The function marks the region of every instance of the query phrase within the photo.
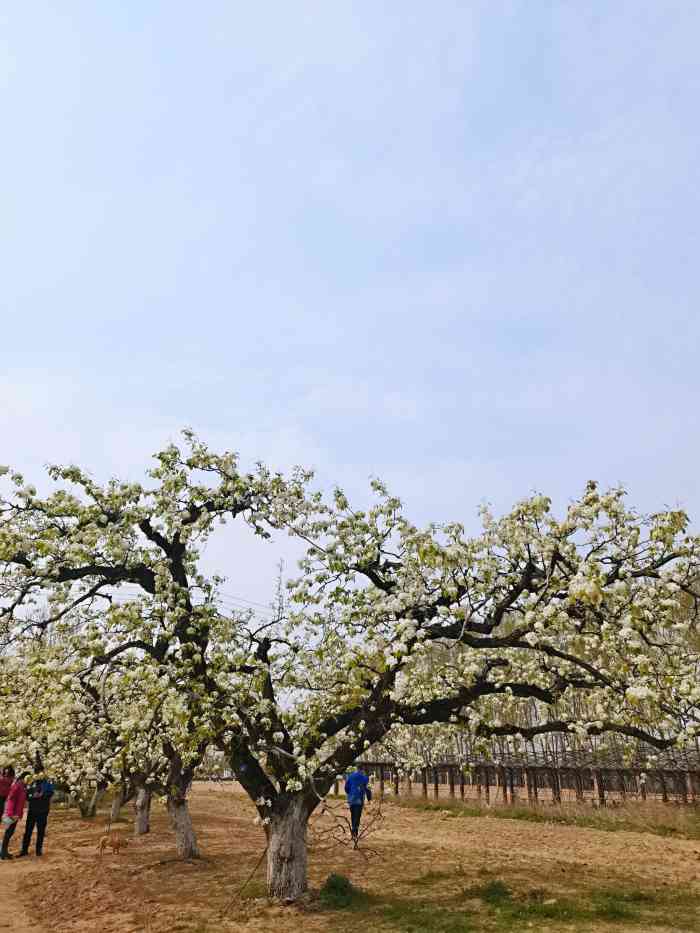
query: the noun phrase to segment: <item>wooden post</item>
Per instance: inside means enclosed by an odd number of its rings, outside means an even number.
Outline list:
[[[510,802],[511,806],[515,805],[516,800],[515,781],[515,768],[510,768],[508,771],[509,784],[510,788]]]
[[[379,774],[380,794],[380,798],[382,801],[384,797],[385,785],[385,772],[384,765],[382,762],[379,766]]]
[[[488,765],[484,765],[484,785],[486,805],[490,806],[490,778],[489,769]]]
[[[593,772],[594,778],[594,782],[597,792],[598,806],[605,807],[606,803],[604,778],[602,769],[598,769]]]
[[[630,790],[638,799],[639,793],[638,776],[636,771],[630,770],[629,773],[630,786]]]
[[[433,772],[434,797],[436,799],[440,798],[439,797],[439,776],[437,767],[433,767]]]
[[[668,803],[668,792],[664,772],[659,770],[658,776],[661,787],[662,800],[664,803]]]
[[[394,786],[394,793],[397,798],[399,795],[400,783],[400,779],[398,769],[394,770],[394,776],[393,780]]]
[[[533,768],[531,772],[532,790],[533,798],[533,802],[538,805],[539,799],[539,769]]]
[[[626,773],[624,769],[618,769],[618,777],[620,784],[620,791],[621,801],[624,803],[626,800],[627,795],[626,790]]]
[[[463,802],[465,798],[465,778],[464,769],[460,766],[460,797]]]
[[[449,764],[448,769],[449,793],[450,798],[455,798],[455,783],[454,766]]]
[[[508,804],[508,796],[507,777],[505,768],[501,763],[497,770],[497,778],[500,785],[504,804]]]
[[[477,798],[479,805],[481,805],[482,799],[482,773],[484,769],[480,766],[476,766],[475,770],[475,774],[477,783]]]
[[[427,789],[428,785],[427,778],[427,767],[424,767],[421,772],[422,782],[422,793],[423,797],[427,798],[428,794],[428,790]]]
[[[561,787],[558,770],[555,768],[550,768],[550,772],[552,792],[552,799],[554,804],[561,804]]]

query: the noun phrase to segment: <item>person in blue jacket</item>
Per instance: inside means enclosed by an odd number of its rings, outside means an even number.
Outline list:
[[[373,798],[367,775],[359,764],[356,769],[347,778],[345,784],[345,791],[351,816],[351,829],[353,841],[357,842],[359,835],[359,829],[365,798],[369,801]]]

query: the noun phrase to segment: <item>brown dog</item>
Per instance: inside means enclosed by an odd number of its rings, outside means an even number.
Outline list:
[[[128,840],[121,834],[114,832],[110,832],[101,837],[98,846],[100,857],[103,855],[108,846],[112,849],[113,854],[119,854],[120,850],[128,846]]]

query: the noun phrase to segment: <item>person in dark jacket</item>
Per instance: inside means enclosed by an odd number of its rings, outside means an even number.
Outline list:
[[[345,784],[345,790],[351,815],[351,831],[353,840],[357,843],[360,824],[365,798],[370,802],[372,795],[368,776],[359,764],[356,770],[347,777]]]
[[[7,766],[0,769],[0,820],[1,820],[4,812],[5,802],[14,779],[14,770],[11,766]]]
[[[35,775],[35,779],[29,786],[27,794],[28,802],[28,809],[22,845],[19,857],[28,856],[32,836],[35,826],[37,831],[36,842],[36,855],[41,857],[51,801],[54,791],[54,787],[52,783],[39,775]]]

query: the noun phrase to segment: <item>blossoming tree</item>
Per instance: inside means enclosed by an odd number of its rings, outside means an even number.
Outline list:
[[[0,581],[4,619],[16,631],[29,607],[51,626],[78,608],[91,619],[81,627],[82,650],[96,668],[126,653],[138,659],[181,699],[182,728],[177,747],[166,740],[168,805],[177,826],[180,852],[194,854],[196,845],[184,804],[186,788],[209,743],[224,749],[241,784],[255,802],[267,835],[269,894],[293,900],[307,887],[307,822],[338,774],[397,726],[464,722],[476,735],[536,735],[557,731],[589,735],[617,732],[662,746],[686,741],[698,732],[698,675],[694,581],[698,577],[700,546],[681,511],[642,517],[626,507],[622,490],[601,493],[593,483],[558,519],[543,495],[521,502],[499,520],[484,511],[482,534],[470,539],[458,523],[418,529],[403,514],[401,503],[376,481],[376,502],[368,511],[353,509],[340,490],[328,504],[306,492],[307,473],[284,480],[261,467],[255,475],[241,475],[232,455],[214,455],[191,437],[188,454],[172,446],[159,454],[151,488],[115,482],[99,487],[78,468],[51,469],[56,480],[77,484],[79,496],[62,489],[43,500],[17,476],[15,496],[0,501]],[[291,585],[292,610],[273,621],[225,617],[216,608],[217,579],[201,575],[198,549],[217,519],[243,518],[257,535],[282,528],[308,544],[299,579]],[[587,695],[596,718],[546,714],[577,707],[566,700],[580,692]],[[534,699],[544,711],[535,727],[518,721],[518,700]],[[109,601],[120,585],[138,591],[123,605]]]
[[[50,477],[62,486],[45,498],[19,474],[3,468],[14,490],[0,500],[0,635],[8,645],[37,632],[56,632],[67,638],[89,672],[105,671],[120,658],[150,675],[163,693],[179,696],[179,707],[172,713],[180,728],[177,742],[163,729],[160,752],[167,763],[167,804],[176,834],[178,852],[186,858],[199,854],[185,796],[197,766],[221,723],[227,678],[235,668],[215,646],[230,642],[235,620],[219,615],[214,601],[218,579],[204,577],[199,566],[199,551],[217,522],[240,518],[258,535],[270,536],[264,525],[279,524],[292,516],[296,503],[303,502],[305,476],[299,472],[287,480],[260,467],[256,473],[241,474],[233,454],[215,455],[186,431],[186,452],[173,445],[156,455],[157,465],[150,473],[150,485],[113,481],[100,485],[77,466],[49,468]]]
[[[76,634],[64,630],[61,637],[54,636],[48,644],[42,639],[15,644],[12,655],[0,659],[0,697],[4,711],[0,728],[0,760],[41,766],[78,805],[84,817],[95,816],[97,805],[110,786],[113,790],[112,819],[116,819],[123,804],[136,798],[135,828],[136,835],[148,832],[151,794],[167,795],[168,760],[163,753],[164,743],[187,746],[187,736],[181,734],[188,715],[183,696],[165,684],[135,656],[121,655],[110,666],[95,670],[83,656],[79,625]]]
[[[238,778],[256,802],[268,836],[268,881],[271,894],[295,898],[306,886],[306,824],[336,776],[396,726],[463,722],[476,736],[533,736],[559,731],[585,736],[616,732],[662,747],[686,741],[698,732],[699,670],[693,635],[697,626],[693,582],[698,576],[699,542],[686,533],[686,516],[670,511],[644,518],[627,509],[621,489],[601,494],[593,483],[560,519],[552,515],[550,501],[540,495],[522,502],[500,520],[484,512],[482,534],[470,540],[457,524],[418,529],[403,516],[400,502],[376,482],[377,503],[368,511],[353,510],[340,491],[332,504],[301,512],[293,524],[294,533],[309,543],[300,578],[291,588],[298,611],[256,640],[257,676],[248,679],[245,703],[232,713],[227,747]],[[547,715],[547,710],[577,709],[568,699],[584,692],[595,717]],[[518,702],[534,699],[543,711],[536,726],[517,721]],[[694,609],[679,616],[679,606],[689,601]]]

